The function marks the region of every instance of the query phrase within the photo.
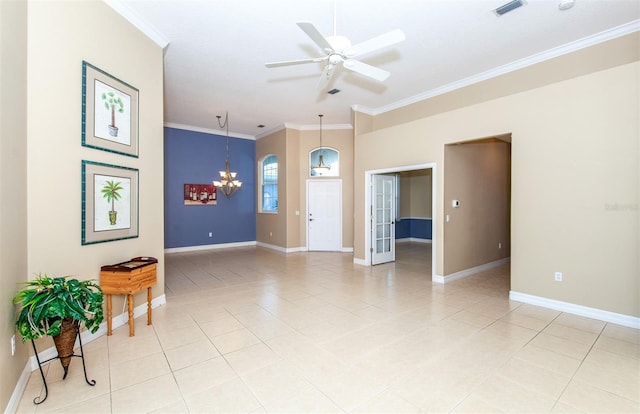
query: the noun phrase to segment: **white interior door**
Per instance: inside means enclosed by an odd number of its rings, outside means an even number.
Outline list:
[[[308,180],[307,185],[307,246],[309,251],[342,251],[342,226],[341,219],[342,215],[341,190],[341,180]]]
[[[391,175],[373,175],[372,214],[372,265],[395,261],[395,176]]]

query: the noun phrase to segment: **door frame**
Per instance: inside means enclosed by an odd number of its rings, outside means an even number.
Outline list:
[[[436,267],[437,247],[437,188],[437,163],[420,164],[365,171],[365,199],[364,230],[365,252],[364,263],[358,263],[367,266],[372,266],[372,256],[371,252],[372,242],[371,210],[372,206],[371,191],[373,184],[373,175],[395,173],[415,170],[428,169],[432,169],[432,266],[432,281],[437,279]]]
[[[343,251],[343,207],[342,199],[343,185],[343,180],[338,178],[332,179],[306,179],[306,204],[305,219],[306,247],[306,251],[310,251],[309,240],[309,187],[311,182],[334,182],[338,183],[340,188],[339,195],[340,216],[339,217],[339,238],[340,242],[339,251]]]

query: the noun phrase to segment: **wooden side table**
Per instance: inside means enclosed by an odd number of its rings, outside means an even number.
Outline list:
[[[107,334],[109,337],[112,333],[112,294],[120,294],[127,295],[128,303],[129,331],[129,337],[134,336],[133,303],[133,295],[147,287],[147,325],[152,325],[152,286],[156,284],[157,278],[156,273],[157,259],[150,257],[137,257],[128,261],[112,265],[102,266],[100,276],[100,286],[103,292],[106,296],[107,304]]]

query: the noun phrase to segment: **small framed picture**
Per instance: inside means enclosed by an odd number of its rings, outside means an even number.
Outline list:
[[[138,206],[139,192],[138,173],[137,169],[82,160],[82,230],[81,241],[82,245],[92,244],[138,237]]]
[[[82,145],[88,147],[138,158],[138,89],[116,78],[83,60],[82,65]]]
[[[183,198],[185,206],[206,205],[217,205],[217,188],[212,184],[184,184],[183,189]]]

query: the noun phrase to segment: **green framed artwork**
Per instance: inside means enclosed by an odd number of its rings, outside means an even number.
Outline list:
[[[138,237],[138,223],[139,175],[137,169],[83,160],[82,165],[82,218],[81,225],[82,229],[81,240],[82,245],[112,241]]]
[[[83,60],[82,65],[82,142],[83,146],[138,158],[138,89],[112,76],[106,72]]]

